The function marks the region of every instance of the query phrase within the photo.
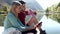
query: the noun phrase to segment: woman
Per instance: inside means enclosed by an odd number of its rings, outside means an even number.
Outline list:
[[[22,8],[22,4],[18,1],[14,1],[12,4],[11,8],[10,13],[9,12],[5,19],[4,24],[5,32],[7,29],[7,34],[10,30],[8,29],[12,29],[13,32],[13,29],[23,32],[26,31],[33,29],[35,29],[35,27],[34,26],[28,27],[29,26],[24,26],[20,20],[18,18],[18,13],[20,13],[22,9],[21,6]],[[16,32],[13,33],[18,34]],[[8,32],[8,30],[9,30],[9,31]]]

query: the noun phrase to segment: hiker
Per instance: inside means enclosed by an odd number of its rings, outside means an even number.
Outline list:
[[[21,34],[21,32],[28,31],[36,28],[33,26],[30,27],[28,26],[23,25],[22,23],[18,18],[18,13],[20,13],[22,4],[18,1],[14,1],[12,4],[10,11],[6,17],[4,23],[4,30],[3,34],[12,34],[10,33],[15,34]]]
[[[36,12],[30,9],[29,10],[26,10],[26,2],[23,1],[19,1],[23,5],[21,7],[22,10],[20,11],[20,13],[18,14],[18,18],[22,22],[23,25],[25,25],[25,26],[34,26],[35,25],[36,28],[38,28],[39,30],[42,30],[41,27],[42,26],[42,22],[40,24],[38,22],[35,15],[36,15]],[[28,31],[21,32],[24,34],[29,32],[31,32],[35,34],[37,33],[36,29],[33,29]],[[30,17],[28,18],[27,22],[25,22],[25,19],[27,15]],[[39,24],[39,25],[38,25]],[[37,25],[38,25],[38,26]],[[36,26],[37,26],[37,27]]]
[[[27,17],[25,16],[26,14],[24,14],[25,13],[25,10],[23,10],[24,8],[23,6],[25,6],[25,2],[24,1],[15,1],[13,2],[10,11],[6,17],[4,22],[4,27],[5,28],[3,34],[11,34],[12,33],[12,34],[26,34],[28,33],[31,32],[33,33],[36,34],[36,30],[35,29],[38,28],[40,30],[42,23],[38,23],[37,19],[36,19],[36,17],[34,16],[34,14],[31,15],[32,16],[30,20],[29,23],[22,22],[22,20],[21,19],[19,19],[19,14],[20,16],[22,15],[23,17],[25,19],[24,17]],[[35,25],[34,26],[32,26],[28,24],[32,24],[34,22]],[[24,14],[24,16],[21,13],[23,13]],[[28,26],[25,26],[25,25],[28,25]],[[34,11],[33,13],[35,13]],[[25,23],[25,25],[23,23]],[[30,22],[30,21],[32,21]],[[22,8],[23,7],[23,8]],[[28,14],[28,13],[27,13]],[[20,15],[21,14],[21,15]],[[36,21],[36,22],[35,21]],[[34,31],[34,32],[33,32]]]

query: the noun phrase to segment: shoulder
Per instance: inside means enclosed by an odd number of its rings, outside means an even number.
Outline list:
[[[14,14],[10,13],[8,13],[7,18],[11,19],[9,18],[15,18]]]
[[[14,17],[14,14],[10,13],[8,13],[7,17]]]
[[[17,18],[13,15],[15,14],[9,13],[7,16],[7,18],[9,21],[16,22],[17,20]]]

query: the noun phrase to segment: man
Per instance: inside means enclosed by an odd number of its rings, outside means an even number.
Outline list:
[[[35,16],[36,14],[36,12],[31,11],[33,10],[26,11],[26,5],[25,7],[26,3],[23,1],[19,1],[22,5],[20,9],[22,9],[18,15],[19,20],[25,25],[30,26],[34,23],[34,27],[36,27],[40,30],[43,30],[41,29],[42,23],[43,22],[40,23],[39,24]],[[35,34],[37,33],[36,29],[32,29],[32,30],[22,32],[22,34],[25,34],[31,32]],[[30,17],[28,23],[25,22],[25,19],[27,15],[28,15],[32,16]]]

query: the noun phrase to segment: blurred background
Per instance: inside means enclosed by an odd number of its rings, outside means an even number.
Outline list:
[[[37,10],[38,11],[38,14],[40,13],[40,14],[42,14],[42,15],[37,15],[38,18],[39,18],[39,20],[41,19],[43,15],[46,15],[47,16],[47,18],[50,18],[60,23],[60,2],[58,2],[58,0],[56,0],[56,3],[55,3],[54,2],[52,3],[52,2],[50,2],[51,0],[48,2],[48,0],[45,0],[46,1],[46,3],[44,2],[44,0],[24,0],[26,2],[26,6],[29,9],[29,8],[33,10]],[[0,26],[3,26],[4,19],[6,15],[8,14],[9,10],[12,3],[12,2],[16,0],[0,0]],[[48,4],[50,4],[49,6]],[[47,3],[49,3],[47,4]],[[55,0],[54,0],[55,1]],[[39,2],[40,2],[40,3]],[[44,2],[44,3],[43,2]],[[45,4],[44,4],[45,3]],[[45,4],[46,4],[46,5]],[[43,6],[42,6],[43,5]]]
[[[37,10],[37,15],[36,16],[39,22],[43,21],[41,22],[43,22],[42,29],[45,30],[46,30],[47,34],[60,34],[60,0],[22,0],[26,2],[26,8],[29,9],[29,8],[33,10]],[[0,28],[3,29],[4,29],[3,24],[4,26],[4,21],[5,17],[8,13],[10,8],[13,1],[16,1],[14,0],[0,0],[0,26],[3,26],[1,27]],[[1,31],[1,30],[0,29],[0,31]]]

